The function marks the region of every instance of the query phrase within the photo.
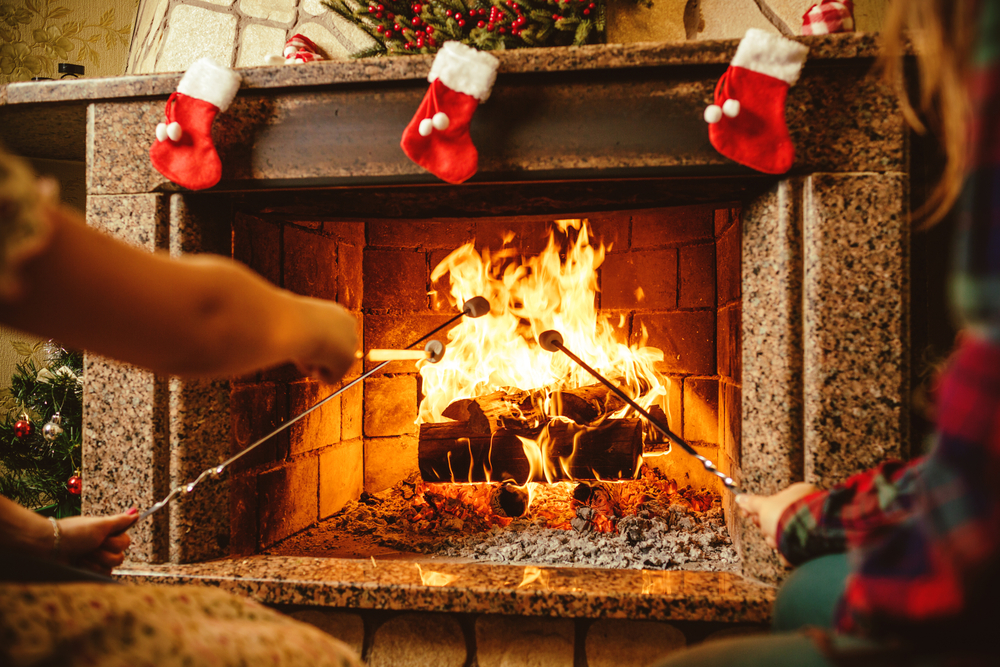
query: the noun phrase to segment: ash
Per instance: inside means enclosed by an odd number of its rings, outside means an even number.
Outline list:
[[[625,569],[739,571],[739,559],[729,538],[719,497],[705,490],[683,489],[653,471],[636,480],[602,485],[602,497],[581,502],[574,498],[575,483],[540,484],[535,487],[530,507],[524,516],[513,520],[496,516],[489,510],[490,485],[460,485],[426,484],[412,478],[376,495],[365,494],[309,533],[323,533],[330,539],[346,534],[366,538],[371,544],[403,551],[505,564],[524,564]],[[296,547],[286,542],[286,549]]]

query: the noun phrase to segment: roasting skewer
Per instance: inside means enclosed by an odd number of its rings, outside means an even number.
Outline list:
[[[662,424],[617,386],[605,378],[575,354],[565,347],[563,337],[558,331],[548,330],[538,336],[539,345],[545,350],[551,352],[561,351],[627,403],[648,421],[651,425],[676,444],[688,454],[698,459],[707,471],[720,478],[725,486],[738,495],[744,493],[731,477],[721,472],[714,463],[699,453],[679,436],[672,432],[667,426]]]
[[[227,467],[273,437],[319,408],[326,403],[377,372],[393,361],[385,360],[294,417],[286,421],[269,433],[240,451],[222,463],[205,470],[192,481],[184,485],[174,487],[167,496],[141,513],[138,520],[144,519],[166,506],[179,495],[189,493],[204,479],[221,475]],[[463,304],[462,312],[456,315],[407,346],[411,348],[424,342],[428,341],[423,351],[419,351],[422,358],[435,363],[434,356],[439,361],[445,350],[444,345],[435,340],[427,340],[432,336],[465,316],[477,318],[490,312],[490,302],[483,297],[478,296],[470,299]]]

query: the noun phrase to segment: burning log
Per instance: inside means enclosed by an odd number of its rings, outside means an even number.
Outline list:
[[[586,428],[564,420],[553,420],[541,428],[528,428],[523,424],[518,428],[499,428],[493,433],[478,432],[467,422],[425,423],[419,428],[418,461],[422,479],[429,482],[471,482],[512,480],[519,484],[529,481],[532,467],[519,436],[531,440],[540,439],[543,464],[552,479],[621,479],[633,477],[642,451],[642,432],[640,419],[608,420],[596,428]],[[546,481],[541,471],[536,471],[536,481]]]
[[[475,398],[460,399],[451,403],[443,412],[443,416],[462,422],[469,422],[469,427],[473,433],[493,433],[506,428],[522,428],[527,424],[544,424],[551,416],[563,416],[579,424],[590,424],[606,415],[618,411],[627,404],[601,383],[576,388],[551,392],[551,408],[547,416],[541,414],[536,407],[544,390],[530,392],[522,390],[501,390]]]

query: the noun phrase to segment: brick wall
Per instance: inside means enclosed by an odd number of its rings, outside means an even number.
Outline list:
[[[652,345],[665,351],[659,368],[670,380],[667,410],[670,427],[712,460],[738,463],[739,421],[739,212],[708,206],[573,215],[590,219],[596,240],[610,247],[599,275],[601,310],[625,318],[631,342],[638,342],[644,327]],[[506,233],[515,233],[512,244],[528,255],[544,249],[552,216],[432,220],[304,221],[238,214],[233,223],[233,256],[270,281],[301,294],[338,300],[357,314],[365,348],[402,348],[454,315],[454,308],[433,295],[429,272],[452,250],[472,240],[478,248],[499,248]],[[416,416],[421,382],[413,363],[395,362],[307,417],[244,462],[235,474],[233,552],[248,553],[272,544],[332,514],[363,492],[377,493],[417,470]],[[286,366],[232,381],[233,449],[238,450],[333,391]],[[683,481],[702,486],[717,482],[679,453],[665,454],[665,444],[648,461]],[[347,378],[356,378],[362,370],[359,363]]]

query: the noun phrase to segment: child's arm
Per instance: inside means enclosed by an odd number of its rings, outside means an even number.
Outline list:
[[[63,207],[46,206],[42,213],[52,226],[52,237],[42,251],[22,265],[20,274],[23,290],[16,297],[0,304],[0,320],[15,328],[168,374],[191,376],[219,376],[239,374],[292,361],[304,369],[319,371],[325,381],[338,380],[354,362],[357,340],[355,319],[344,308],[332,302],[302,297],[274,286],[234,261],[214,256],[194,256],[177,259],[141,251],[86,227],[80,214]]]

